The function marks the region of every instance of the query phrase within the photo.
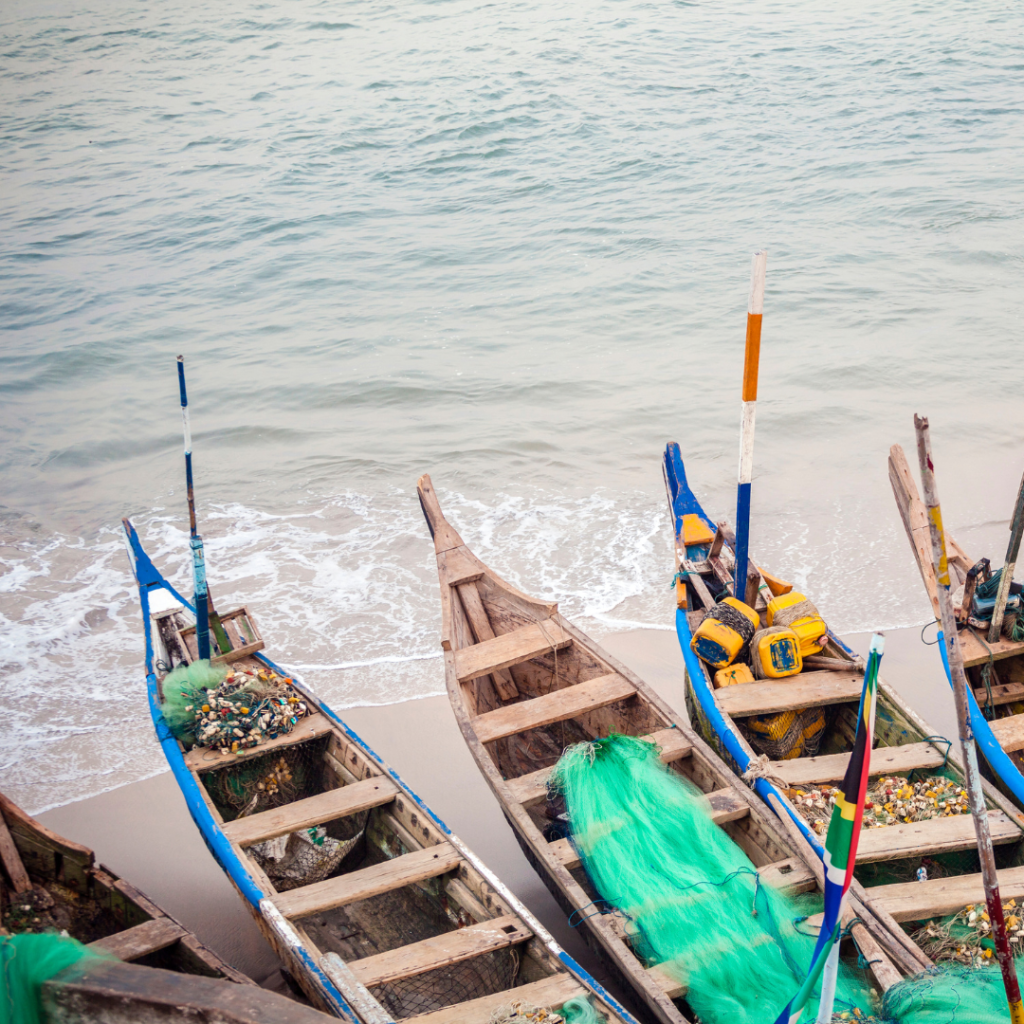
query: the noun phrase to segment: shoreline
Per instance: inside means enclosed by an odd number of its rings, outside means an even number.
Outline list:
[[[40,821],[70,839],[87,844],[96,851],[97,860],[136,885],[229,962],[267,987],[281,988],[278,963],[231,884],[210,855],[192,821],[170,770],[37,814]],[[527,905],[563,947],[600,981],[606,975],[525,858],[462,737],[445,695],[343,709],[342,718],[381,756]],[[882,676],[934,730],[956,743],[955,711],[938,653],[921,643],[919,626],[887,632]],[[601,642],[606,651],[635,671],[676,710],[685,716],[684,664],[674,631],[647,629],[610,634]],[[871,633],[844,634],[843,638],[856,652],[865,654]]]

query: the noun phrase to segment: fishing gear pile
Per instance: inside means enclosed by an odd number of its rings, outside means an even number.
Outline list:
[[[605,1018],[597,1012],[589,998],[584,996],[578,996],[566,1001],[557,1011],[546,1007],[538,1007],[532,1004],[517,1000],[493,1010],[488,1024],[600,1024]]]
[[[211,748],[223,753],[238,753],[292,730],[301,718],[309,713],[308,703],[292,687],[292,679],[280,676],[269,668],[254,670],[235,670],[203,660],[177,667],[164,680],[162,686],[164,698],[161,711],[173,734],[188,748],[192,746]]]
[[[596,894],[593,913],[615,913],[628,920],[633,946],[644,959],[687,987],[686,1001],[703,1024],[762,1024],[775,1019],[806,979],[816,936],[800,923],[816,908],[810,899],[790,897],[764,884],[747,856],[710,817],[705,796],[659,760],[657,746],[642,739],[615,735],[568,748],[554,769],[551,783],[564,799],[570,836]],[[901,1024],[985,1024],[1006,1018],[1005,995],[999,970],[984,957],[985,966],[973,969],[954,963],[931,969],[892,987],[879,1002],[864,973],[841,960],[834,1009],[839,1018]]]
[[[936,961],[949,961],[975,967],[981,966],[995,957],[995,947],[989,915],[985,905],[970,904],[955,914],[932,920],[914,934],[913,938],[930,958]],[[1024,952],[1024,911],[1013,898],[1003,903],[1004,920],[1011,951]]]
[[[970,814],[969,800],[965,790],[960,783],[941,776],[934,776],[915,782],[899,776],[882,776],[875,780],[867,793],[862,828],[876,828],[922,821],[944,816]],[[826,835],[840,789],[822,785],[809,790],[789,789],[788,794],[795,807],[818,835]]]

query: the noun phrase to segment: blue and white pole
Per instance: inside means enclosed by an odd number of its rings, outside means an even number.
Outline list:
[[[197,533],[192,470],[192,450],[190,424],[184,371],[183,356],[179,355],[177,361],[180,394],[183,422],[187,493],[190,523],[190,545],[192,552],[195,595],[194,600],[196,615],[196,636],[199,659],[210,659],[208,586],[207,585],[203,544],[201,536]]]
[[[740,600],[745,599],[748,559],[751,486],[760,346],[766,271],[766,250],[753,253],[748,309],[742,394],[742,409],[737,500],[734,596]]]

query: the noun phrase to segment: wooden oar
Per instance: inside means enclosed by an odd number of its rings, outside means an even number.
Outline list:
[[[746,597],[747,581],[751,484],[760,345],[766,270],[766,251],[762,250],[753,254],[748,309],[742,394],[742,406],[737,501],[735,564],[733,594],[742,601]]]
[[[988,815],[982,787],[968,705],[967,684],[950,594],[950,579],[940,507],[936,489],[927,418],[915,416],[920,470],[929,523],[941,626],[953,686],[969,801],[976,831],[987,908],[997,955],[1004,982],[1012,1024],[1024,1024],[1024,1009],[1014,962],[1008,944]]]
[[[190,545],[192,552],[195,595],[194,600],[196,616],[196,635],[198,658],[202,660],[211,658],[209,630],[212,625],[222,655],[232,649],[209,594],[206,576],[203,541],[197,530],[193,485],[191,433],[184,371],[183,356],[178,355],[177,364],[183,423],[187,494],[190,524]]]
[[[1024,475],[1022,477],[1015,504],[1010,527],[1011,535],[1003,568],[1001,574],[995,604],[993,610],[988,640],[991,645],[999,640],[1007,601],[1024,528]]]

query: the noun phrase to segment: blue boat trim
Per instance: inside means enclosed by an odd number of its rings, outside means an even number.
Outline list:
[[[751,761],[738,731],[719,708],[704,664],[690,648],[692,635],[684,609],[676,609],[676,629],[687,673],[696,699],[710,726],[742,773],[749,768]],[[677,539],[681,537],[683,515],[696,514],[709,529],[716,530],[716,525],[706,514],[687,483],[685,470],[678,443],[672,442],[666,446],[664,461],[665,476],[669,487]],[[783,797],[782,792],[770,780],[759,778],[754,781],[753,789],[774,812],[774,805],[767,800],[768,796],[775,796],[818,856],[823,859],[824,848],[819,837]],[[687,547],[687,555],[696,561],[706,557],[707,548],[699,546]],[[852,651],[840,641],[840,646],[852,655]]]
[[[1018,804],[1024,804],[1024,777],[1007,753],[1003,750],[969,687],[967,691],[971,725],[976,742],[993,772],[1010,791]],[[944,636],[941,628],[938,632],[938,643],[946,676],[951,688],[953,685]]]
[[[167,590],[189,611],[195,610],[160,574],[144,551],[132,524],[125,519],[125,533],[133,553],[146,641],[146,672],[148,700],[156,735],[184,798],[190,814],[211,854],[248,902],[259,912],[259,904],[265,895],[234,850],[212,815],[199,788],[199,784],[185,763],[183,754],[160,710],[156,675],[154,671],[149,596],[151,589],[161,587]],[[336,1013],[358,1024],[359,1019],[340,991],[321,969],[306,949],[298,945],[293,950],[316,980],[328,1002],[332,1003]]]

